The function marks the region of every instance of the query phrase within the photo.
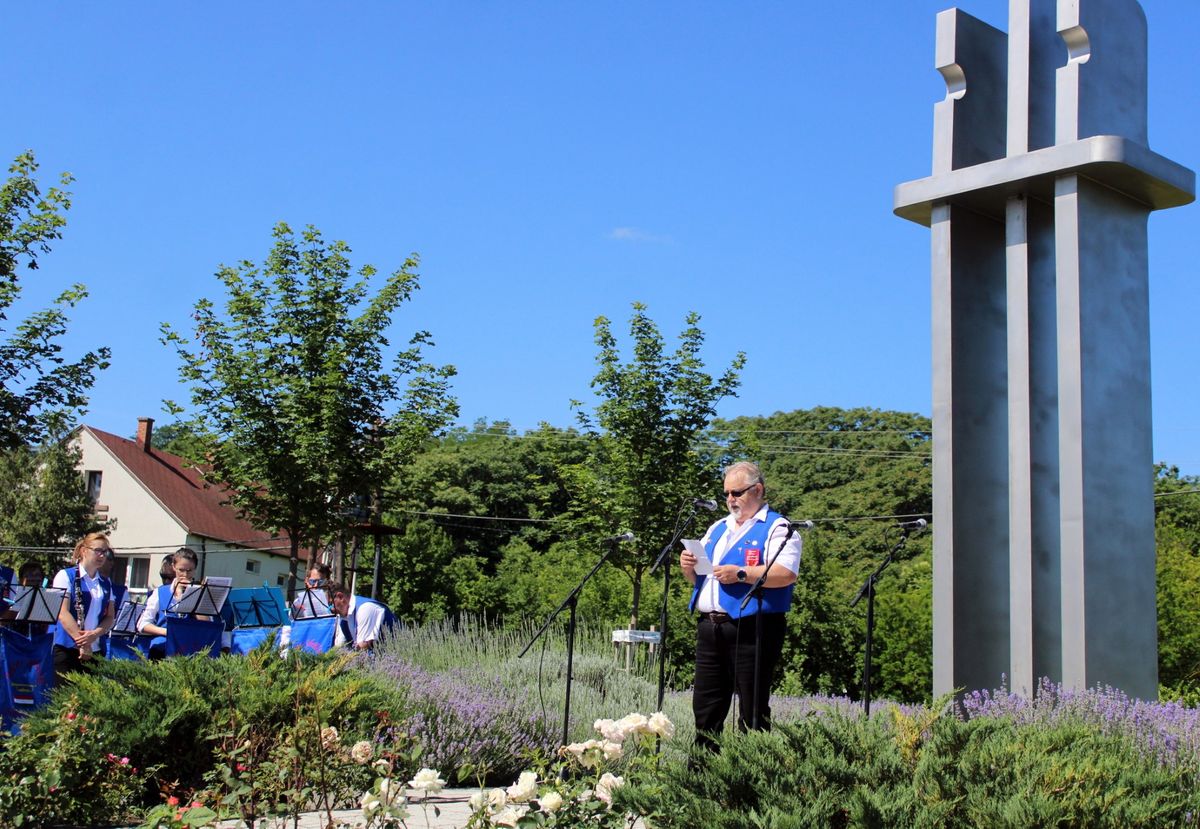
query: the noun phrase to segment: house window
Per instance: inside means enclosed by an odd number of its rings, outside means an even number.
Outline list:
[[[146,589],[148,586],[150,559],[145,557],[138,557],[129,559],[129,568],[128,585],[130,589]]]
[[[286,585],[288,575],[287,573],[278,575],[277,580],[277,586],[282,587]]]
[[[128,577],[128,568],[129,558],[122,556],[114,556],[111,580],[114,584],[124,585]]]
[[[261,562],[253,559],[247,559],[245,564],[246,572],[257,574],[261,572]]]
[[[100,494],[102,479],[102,472],[98,470],[90,470],[86,472],[87,478],[87,491],[89,500],[93,506],[99,503]]]

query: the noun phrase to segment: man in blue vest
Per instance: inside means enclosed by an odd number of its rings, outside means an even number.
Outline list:
[[[701,541],[713,568],[710,576],[697,574],[697,558],[684,549],[679,560],[684,575],[694,587],[690,608],[699,613],[697,636],[693,706],[698,744],[712,750],[729,711],[734,691],[739,695],[739,727],[744,730],[753,727],[757,701],[757,727],[767,729],[770,725],[770,688],[781,653],[801,552],[800,536],[791,533],[788,520],[766,506],[764,478],[757,464],[739,461],[725,470],[724,487],[729,516],[711,525]],[[742,611],[741,603],[776,553],[760,598],[752,599]],[[759,647],[758,699],[754,700],[756,643]],[[762,614],[761,642],[757,642],[757,614]]]
[[[377,601],[365,597],[354,595],[344,585],[334,584],[326,586],[331,608],[338,618],[338,626],[335,634],[334,647],[345,645],[360,650],[372,650],[382,631],[390,631],[397,623],[396,617],[389,608]]]

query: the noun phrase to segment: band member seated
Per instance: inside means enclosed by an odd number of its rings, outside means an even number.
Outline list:
[[[310,591],[314,591],[311,598],[321,597],[317,605],[324,605],[325,588],[330,584],[332,570],[329,565],[322,563],[316,563],[308,569],[305,581],[305,588]],[[292,606],[292,619],[298,619],[307,618],[314,615],[306,597],[302,591],[296,598]],[[328,611],[322,611],[322,615],[327,615]],[[322,609],[318,606],[318,610]]]
[[[162,658],[166,652],[166,622],[169,617],[180,615],[168,612],[171,603],[181,597],[186,590],[194,581],[198,560],[197,554],[189,548],[183,546],[173,556],[174,577],[171,583],[163,585],[149,594],[142,614],[137,625],[138,632],[153,636],[148,654],[152,660]]]
[[[397,623],[396,617],[389,608],[377,601],[364,597],[353,595],[343,584],[332,584],[327,589],[332,611],[340,618],[333,646],[347,645],[359,650],[372,649],[383,631],[390,631]]]

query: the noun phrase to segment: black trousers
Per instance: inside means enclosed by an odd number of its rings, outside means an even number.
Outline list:
[[[739,696],[738,726],[743,731],[754,725],[754,680],[755,646],[757,641],[756,616],[717,623],[701,615],[697,630],[693,700],[697,744],[713,750],[716,746],[714,738],[721,730],[730,708],[733,692]],[[773,677],[781,655],[786,627],[785,615],[780,612],[762,616],[762,646],[759,658],[759,674],[757,707],[758,727],[764,730],[769,729],[771,718],[769,702]]]
[[[66,647],[55,644],[52,649],[55,687],[61,685],[63,679],[67,673],[83,670],[85,662],[80,658],[78,647]],[[92,660],[99,658],[100,653],[93,653]]]

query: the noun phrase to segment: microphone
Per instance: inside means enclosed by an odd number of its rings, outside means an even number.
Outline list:
[[[921,532],[929,525],[925,518],[920,518],[910,521],[898,522],[895,526],[903,530]]]
[[[602,543],[610,544],[614,544],[633,541],[635,537],[633,532],[626,532],[619,535],[609,537],[602,540]]]
[[[789,522],[789,526],[791,530],[810,530],[814,528],[814,522],[810,520],[804,520],[802,521],[797,521]]]
[[[717,501],[713,499],[705,499],[695,498],[691,500],[694,507],[702,508],[709,511],[715,511],[718,507]]]

